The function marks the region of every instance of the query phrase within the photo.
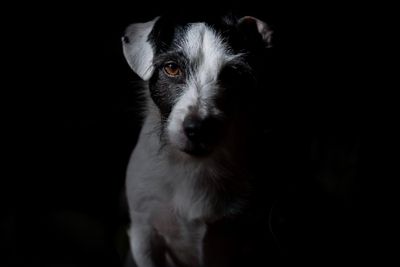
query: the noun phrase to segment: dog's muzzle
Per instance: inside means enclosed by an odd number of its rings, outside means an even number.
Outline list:
[[[202,119],[202,118],[192,115],[185,117],[183,124],[183,130],[185,135],[187,139],[186,145],[183,151],[189,154],[198,156],[202,156],[206,155],[211,152],[220,139],[221,137],[223,121],[210,117]]]

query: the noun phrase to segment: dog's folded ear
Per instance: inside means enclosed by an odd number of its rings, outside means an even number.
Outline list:
[[[260,39],[266,47],[271,47],[272,45],[272,36],[273,32],[268,25],[264,22],[254,17],[250,16],[245,16],[241,18],[240,18],[238,22],[238,26],[240,30],[246,34],[249,38],[258,39]]]
[[[157,17],[149,22],[143,23],[138,23],[132,24],[126,28],[124,35],[122,38],[123,48],[123,52],[126,59],[129,65],[132,69],[138,76],[144,80],[148,80],[151,76],[153,71],[152,63],[154,54],[152,45],[148,42],[148,37],[152,30],[155,23],[159,17]]]

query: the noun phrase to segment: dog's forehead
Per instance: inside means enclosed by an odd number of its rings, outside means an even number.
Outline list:
[[[191,23],[186,26],[182,32],[178,35],[174,41],[177,48],[182,51],[189,60],[193,62],[209,63],[207,65],[216,67],[234,58],[234,54],[225,39],[214,29],[204,23]]]
[[[232,27],[220,22],[217,23],[205,20],[191,21],[174,20],[168,17],[161,17],[149,38],[154,48],[156,56],[164,53],[178,50],[184,53],[189,59],[193,59],[203,52],[207,53],[202,56],[217,56],[223,53],[228,54],[233,54],[232,44],[231,40],[233,27]]]

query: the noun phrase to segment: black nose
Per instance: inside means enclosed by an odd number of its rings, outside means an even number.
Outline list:
[[[195,142],[201,142],[204,138],[204,120],[201,119],[197,117],[191,116],[184,118],[183,125],[183,127],[185,134],[190,141]]]
[[[185,118],[183,122],[183,126],[184,132],[186,136],[192,143],[197,144],[210,145],[215,143],[219,138],[221,134],[222,125],[222,121],[212,117],[208,117],[203,119],[192,115]]]

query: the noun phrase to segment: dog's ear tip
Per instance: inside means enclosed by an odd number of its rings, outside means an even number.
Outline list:
[[[252,16],[244,16],[239,19],[239,23],[252,23],[256,21],[256,18]]]
[[[268,24],[261,20],[255,17],[251,16],[244,16],[238,20],[238,25],[243,28],[246,29],[250,28],[254,29],[255,28],[257,32],[261,35],[261,38],[267,48],[272,47],[271,43],[272,39],[273,31]]]

